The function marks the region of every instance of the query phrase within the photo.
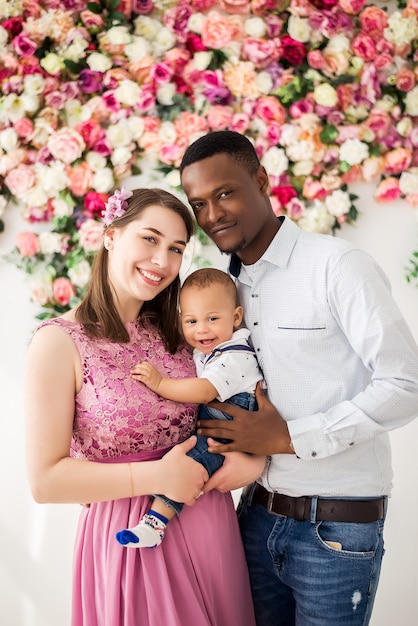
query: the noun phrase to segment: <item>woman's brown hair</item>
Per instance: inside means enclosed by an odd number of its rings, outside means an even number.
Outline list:
[[[82,325],[89,336],[95,338],[107,338],[114,342],[128,343],[130,338],[127,330],[116,308],[108,274],[108,251],[103,248],[98,251],[93,263],[91,278],[86,295],[74,314],[77,320]],[[178,275],[172,283],[152,300],[143,303],[138,320],[142,322],[149,321],[154,325],[160,334],[167,349],[170,353],[174,353],[181,341],[181,336],[178,315],[178,302],[180,286],[180,280]],[[188,242],[195,231],[193,216],[187,206],[176,197],[170,193],[160,189],[152,189],[142,188],[134,191],[132,196],[128,200],[128,208],[122,216],[115,219],[107,228],[123,228],[138,218],[145,209],[151,205],[158,205],[171,210],[182,218],[186,227]]]

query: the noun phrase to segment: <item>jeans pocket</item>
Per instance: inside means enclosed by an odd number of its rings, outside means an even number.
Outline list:
[[[367,557],[373,557],[379,549],[383,527],[383,520],[369,523],[357,523],[331,522],[321,521],[315,525],[315,531],[317,540],[324,550],[343,555],[362,558]]]

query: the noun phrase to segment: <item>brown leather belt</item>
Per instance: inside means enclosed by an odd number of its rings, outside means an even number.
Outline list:
[[[317,499],[316,513],[314,517],[315,521],[326,521],[360,523],[370,523],[384,518],[386,498],[382,497],[377,499],[365,500],[334,500],[322,498]],[[257,483],[251,501],[265,507],[269,512],[294,519],[298,521],[311,520],[312,501],[315,499],[311,497],[294,497],[270,492]]]

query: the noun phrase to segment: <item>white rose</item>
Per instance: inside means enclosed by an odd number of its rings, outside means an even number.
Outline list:
[[[189,30],[197,34],[201,34],[202,32],[203,25],[207,19],[205,15],[201,13],[198,12],[191,15],[188,20],[187,27]]]
[[[41,67],[49,74],[52,75],[56,75],[65,69],[65,65],[62,59],[55,53],[49,52],[40,62]]]
[[[52,301],[53,293],[52,286],[52,282],[51,278],[47,275],[43,276],[36,276],[30,280],[30,284],[31,300],[35,303],[42,306]]]
[[[267,31],[267,26],[264,20],[260,17],[252,17],[245,20],[244,29],[246,34],[250,37],[257,38],[261,38],[265,36]]]
[[[53,195],[58,195],[58,193],[68,187],[69,181],[65,171],[65,164],[59,161],[55,161],[49,166],[42,166],[42,170],[35,165],[38,180],[42,181],[42,184],[46,192]]]
[[[298,141],[300,136],[301,130],[297,125],[293,124],[284,124],[281,129],[281,132],[279,141],[281,145],[286,146],[292,145]]]
[[[22,102],[26,112],[31,115],[35,113],[39,110],[40,106],[40,97],[36,95],[29,94],[24,92],[21,97],[22,98]]]
[[[14,128],[10,127],[0,131],[0,146],[5,152],[9,152],[17,148],[18,144],[18,138],[17,133]]]
[[[84,59],[85,55],[85,51],[88,47],[88,43],[85,39],[81,37],[77,37],[65,50],[63,53],[64,58],[70,60],[77,63],[80,59]]]
[[[335,219],[332,215],[331,216],[322,202],[315,200],[312,207],[307,209],[304,214],[298,221],[298,226],[307,231],[327,234],[331,234]]]
[[[147,40],[152,41],[154,40],[162,23],[147,16],[139,16],[135,21],[135,29],[134,34],[140,36],[145,37]]]
[[[139,61],[151,53],[151,46],[149,42],[143,37],[134,37],[131,43],[125,46],[125,53],[131,62]]]
[[[105,167],[107,162],[106,158],[100,155],[94,151],[89,151],[85,156],[85,160],[92,170],[94,172]]]
[[[99,193],[108,193],[113,188],[115,183],[113,176],[113,171],[109,168],[104,168],[94,174],[92,187]]]
[[[9,122],[13,123],[25,116],[25,111],[23,99],[16,94],[12,93],[5,96],[3,100],[2,105],[0,108],[0,121],[6,124]]]
[[[38,183],[38,184],[33,187],[25,194],[24,198],[25,204],[29,207],[41,207],[45,206],[48,200],[48,196],[43,186]]]
[[[64,200],[60,198],[54,198],[53,203],[54,213],[54,217],[58,217],[58,218],[70,216],[73,212],[73,206]]]
[[[173,123],[168,121],[165,121],[161,123],[158,134],[163,144],[174,144],[177,138],[177,134],[176,129]]]
[[[39,234],[39,242],[40,252],[45,255],[50,255],[61,252],[62,241],[62,237],[60,234],[51,232],[43,232]]]
[[[179,170],[175,169],[173,169],[166,175],[164,179],[169,186],[173,188],[177,188],[181,185],[180,174]]]
[[[240,62],[241,48],[241,44],[236,41],[232,41],[222,50],[228,59],[229,63],[233,64],[237,64]],[[251,65],[253,64],[248,64]]]
[[[414,168],[413,170],[402,172],[400,176],[399,182],[399,186],[401,190],[404,195],[414,194],[418,194],[418,168]]]
[[[414,117],[418,116],[418,86],[415,86],[412,90],[407,93],[405,99],[406,113]]]
[[[333,86],[327,83],[322,83],[315,86],[313,94],[314,99],[317,104],[328,107],[334,107],[338,102],[338,96],[336,91]]]
[[[122,119],[116,124],[110,125],[106,130],[106,136],[110,144],[115,148],[129,145],[132,140],[132,132],[130,127],[126,119]]]
[[[354,165],[359,164],[367,158],[369,157],[369,149],[367,145],[358,139],[354,138],[355,139],[350,139],[345,142],[340,146],[339,157],[340,161],[347,162],[350,166]]]
[[[307,19],[302,18],[298,16],[290,15],[287,26],[288,34],[295,40],[303,43],[308,42],[311,38],[311,33],[312,31],[310,27]]]
[[[350,50],[350,42],[349,38],[342,34],[333,35],[328,42],[326,48],[327,51],[333,51],[334,53],[349,52]]]
[[[76,99],[72,99],[65,102],[64,108],[65,114],[65,118],[69,127],[72,128],[83,120],[83,107],[80,101]]]
[[[415,16],[403,17],[400,12],[396,11],[391,14],[388,19],[388,27],[384,29],[383,33],[387,40],[396,46],[401,46],[409,44],[418,37],[418,23]]]
[[[142,118],[136,115],[132,115],[131,117],[127,118],[127,124],[131,133],[132,139],[137,140],[143,135],[144,129],[144,122]]]
[[[0,195],[0,217],[4,215],[5,209],[7,205],[7,200],[4,195]]]
[[[113,64],[112,59],[108,56],[104,54],[97,52],[93,52],[85,59],[91,71],[105,72],[111,68]]]
[[[411,131],[413,127],[413,124],[411,118],[407,117],[403,117],[396,125],[396,129],[399,135],[403,137],[407,137],[407,136]]]
[[[256,87],[259,91],[261,93],[266,95],[270,93],[273,87],[273,81],[272,77],[270,73],[266,71],[261,71],[256,74],[255,83]]]
[[[4,46],[7,44],[8,38],[8,31],[1,26],[0,27],[0,46]]]
[[[42,94],[45,84],[45,79],[41,74],[37,73],[35,74],[28,74],[24,76],[23,85],[24,92],[30,95],[38,95]]]
[[[207,69],[211,62],[213,57],[213,52],[209,51],[197,51],[193,57],[193,61],[195,66],[198,70],[203,71]]]
[[[168,106],[172,105],[174,101],[174,97],[177,91],[176,85],[173,83],[164,83],[157,88],[156,95],[157,100],[161,105]]]
[[[87,260],[82,260],[76,265],[68,269],[68,276],[70,280],[75,287],[84,288],[88,284],[90,277],[91,273],[91,269],[89,264]]]
[[[124,165],[129,162],[132,156],[131,150],[127,146],[123,146],[115,149],[110,156],[111,163],[115,167],[119,165]]]
[[[161,27],[157,32],[154,42],[154,46],[156,51],[163,53],[168,50],[174,47],[176,43],[176,37],[172,31],[165,27]]]
[[[138,84],[133,81],[129,80],[122,80],[121,82],[114,92],[115,97],[119,103],[124,104],[128,106],[133,106],[138,103],[141,93],[141,88]]]
[[[351,205],[351,201],[347,192],[340,190],[335,190],[329,195],[325,199],[325,205],[327,209],[330,214],[336,217],[340,217],[345,214],[349,213]]]
[[[280,148],[273,146],[266,151],[262,158],[261,163],[265,168],[268,174],[279,176],[287,170],[289,163],[288,159],[284,150]]]
[[[319,117],[314,113],[306,113],[299,118],[298,123],[301,129],[307,132],[312,135],[312,134],[316,133],[317,129],[321,126],[321,121]]]
[[[312,160],[300,160],[294,164],[292,169],[294,176],[306,176],[310,175],[314,167],[314,161]]]
[[[286,147],[286,153],[291,161],[295,162],[295,163],[299,161],[314,160],[315,147],[313,142],[308,139],[306,140],[298,141]]]
[[[128,44],[131,40],[131,36],[126,26],[114,26],[108,30],[104,36],[104,39],[112,45],[121,45]]]

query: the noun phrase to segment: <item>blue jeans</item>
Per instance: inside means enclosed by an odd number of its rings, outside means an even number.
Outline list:
[[[370,523],[349,523],[318,521],[313,520],[299,521],[270,513],[260,504],[251,504],[252,488],[247,494],[243,494],[237,510],[249,570],[257,626],[367,626],[370,619],[380,574],[381,563],[384,552],[383,539],[384,520]],[[342,551],[328,545],[327,541],[341,543]]]
[[[194,448],[186,454],[204,466],[211,477],[222,465],[224,461],[224,456],[220,454],[208,452],[207,437],[197,435],[197,442]],[[257,403],[254,395],[244,392],[235,395],[225,401],[225,402],[250,411],[257,410]],[[202,404],[199,407],[199,412],[198,419],[223,419],[229,420],[233,419],[230,415]],[[178,514],[182,509],[184,505],[158,494],[154,496],[162,500],[167,506],[171,508]],[[222,442],[226,442],[229,440],[217,440]]]

